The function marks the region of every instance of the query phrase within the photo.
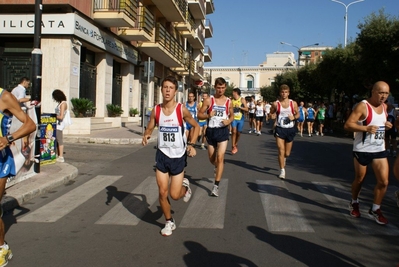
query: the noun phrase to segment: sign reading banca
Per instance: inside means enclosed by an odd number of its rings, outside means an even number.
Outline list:
[[[67,14],[42,14],[42,35],[73,35],[79,37],[88,42],[98,47],[124,59],[134,64],[137,64],[138,58],[138,51],[132,47],[130,47],[111,35],[101,30],[97,27],[78,15],[76,14],[71,13]],[[12,15],[2,15],[0,18],[0,34],[13,34],[17,35],[26,34],[34,34],[34,14],[14,14]]]

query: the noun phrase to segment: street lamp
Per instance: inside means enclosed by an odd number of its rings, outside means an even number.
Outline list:
[[[366,1],[364,0],[359,0],[352,2],[347,5],[342,2],[335,0],[331,0],[331,1],[341,4],[345,7],[345,14],[344,18],[345,22],[345,32],[344,43],[344,47],[346,47],[347,43],[347,29],[348,13],[348,9],[350,5],[361,2]]]
[[[297,48],[298,54],[297,66],[299,69],[300,65],[300,57],[302,53],[301,48],[298,47],[298,46],[288,43],[284,42],[280,42],[280,44],[283,44],[291,46]],[[302,46],[302,48],[305,47],[313,46],[317,46],[320,44],[318,43],[314,43],[316,44],[305,45],[307,46]]]

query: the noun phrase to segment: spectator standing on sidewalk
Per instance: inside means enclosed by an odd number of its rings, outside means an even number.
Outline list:
[[[183,197],[185,202],[189,201],[192,193],[189,184],[189,180],[184,177],[184,171],[187,155],[192,158],[197,154],[194,146],[198,136],[199,130],[199,126],[197,122],[183,104],[177,103],[175,99],[178,88],[178,81],[172,76],[168,76],[163,80],[161,90],[163,98],[162,104],[156,105],[152,111],[150,116],[150,120],[148,124],[142,140],[143,146],[147,144],[156,125],[158,125],[158,145],[156,153],[156,178],[159,190],[159,202],[166,221],[165,226],[161,231],[162,236],[170,236],[176,228],[176,224],[171,214],[171,205],[168,197],[170,192],[170,197],[174,200],[178,200]],[[189,123],[195,129],[188,143],[184,132],[184,121]]]
[[[344,126],[345,130],[355,133],[353,149],[355,176],[351,189],[352,199],[349,205],[351,216],[356,218],[360,217],[359,202],[359,196],[364,178],[366,174],[368,165],[371,164],[374,171],[377,182],[374,191],[374,195],[373,204],[368,213],[379,224],[387,224],[388,220],[383,215],[381,211],[381,204],[388,186],[389,170],[389,166],[384,141],[385,131],[393,127],[387,120],[386,106],[385,102],[390,93],[389,85],[383,81],[379,81],[372,86],[371,95],[369,98],[358,103],[348,118]]]
[[[57,161],[61,163],[65,161],[63,156],[64,152],[63,135],[63,130],[68,126],[71,124],[71,119],[66,100],[67,100],[65,95],[61,90],[57,89],[53,91],[52,96],[53,98],[58,104],[55,109],[55,111],[57,118],[57,123],[56,136],[58,156]]]
[[[23,106],[25,105],[22,103],[30,102],[30,98],[26,96],[26,89],[28,89],[30,85],[31,80],[27,77],[22,77],[20,80],[19,84],[14,88],[13,89],[11,92],[16,98],[22,107]]]
[[[2,152],[0,156],[0,168],[1,172],[0,187],[0,197],[4,195],[7,178],[16,175],[15,165],[11,150],[9,146],[16,140],[28,135],[36,129],[36,125],[28,115],[22,110],[19,102],[8,92],[0,87],[0,116],[1,126],[0,149]],[[12,257],[13,255],[8,245],[5,241],[5,233],[4,222],[0,216],[0,266],[5,266]],[[11,121],[14,115],[18,120],[22,122],[22,126],[16,131],[12,133],[9,132]]]

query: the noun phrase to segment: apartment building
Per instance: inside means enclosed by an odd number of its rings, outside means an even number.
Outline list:
[[[129,117],[129,108],[143,108],[148,107],[161,100],[160,87],[162,79],[171,74],[180,81],[178,101],[182,101],[187,93],[189,87],[195,88],[195,81],[203,79],[203,64],[212,60],[212,50],[205,44],[206,38],[211,38],[213,34],[212,24],[206,16],[215,12],[213,0],[43,0],[41,48],[43,54],[42,73],[42,112],[53,112],[55,105],[51,97],[52,91],[56,88],[63,90],[68,98],[88,98],[95,103],[95,117],[107,118],[106,105],[110,103],[120,105],[124,111],[121,119]],[[31,75],[31,54],[33,46],[35,0],[0,0],[0,86],[9,90],[16,86],[20,77]],[[144,66],[150,59],[151,63],[150,80],[145,76],[146,70]]]

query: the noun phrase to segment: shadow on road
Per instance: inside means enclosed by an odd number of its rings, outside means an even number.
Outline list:
[[[343,267],[364,266],[364,265],[342,254],[327,248],[293,236],[270,233],[264,229],[256,226],[248,226],[247,229],[254,234],[256,238],[270,245],[276,249],[308,266],[334,266],[334,267],[338,266]]]
[[[105,204],[108,205],[110,204],[113,198],[115,198],[122,203],[123,206],[131,213],[142,220],[148,223],[161,227],[165,225],[156,221],[161,218],[163,214],[161,208],[157,205],[157,211],[153,212],[149,209],[150,204],[148,204],[146,196],[142,194],[135,194],[128,192],[120,191],[114,186],[106,186],[107,192],[107,200]]]
[[[194,267],[199,266],[197,267],[210,266],[227,266],[231,267],[240,266],[250,266],[248,267],[257,266],[253,262],[245,258],[237,256],[232,254],[208,251],[206,247],[199,243],[192,241],[187,241],[183,243],[189,251],[183,258],[186,266],[190,267]]]

